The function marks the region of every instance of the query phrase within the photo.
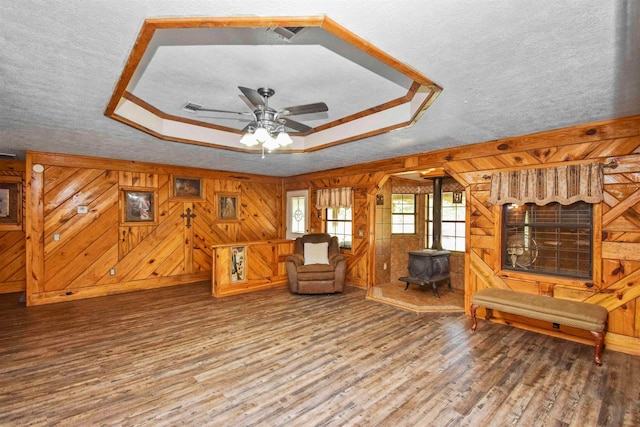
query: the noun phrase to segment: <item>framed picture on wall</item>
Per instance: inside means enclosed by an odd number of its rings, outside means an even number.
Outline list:
[[[22,181],[21,177],[15,176],[0,176],[0,230],[4,231],[19,230],[22,228]]]
[[[223,221],[238,221],[239,217],[240,195],[237,193],[220,193],[216,195],[217,205],[217,216],[218,220]]]
[[[200,178],[172,176],[171,195],[171,200],[198,201],[204,201],[204,184],[202,179]]]
[[[246,280],[246,246],[231,246],[231,282],[241,282]]]
[[[125,225],[148,225],[157,224],[157,208],[156,203],[157,197],[155,189],[133,188],[122,189],[121,203],[122,221]]]

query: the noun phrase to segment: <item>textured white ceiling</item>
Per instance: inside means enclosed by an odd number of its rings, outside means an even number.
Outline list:
[[[640,8],[637,0],[584,0],[572,2],[495,0],[453,1],[410,0],[351,2],[339,0],[318,2],[293,0],[265,1],[160,0],[131,2],[122,0],[0,1],[0,151],[36,150],[285,176],[502,138],[595,121],[640,114]],[[413,127],[310,153],[268,155],[264,160],[257,155],[163,141],[104,116],[104,111],[145,18],[251,16],[310,16],[325,15],[390,55],[421,72],[445,89],[434,104]],[[279,84],[273,102],[276,106],[332,100],[340,87],[328,69],[315,65],[301,76]],[[167,83],[167,95],[157,99],[175,109],[173,99],[189,91],[177,104],[217,89],[206,72],[207,58],[195,74],[181,58],[166,74],[158,68],[154,79],[182,77],[195,80],[192,87]],[[255,87],[262,84],[259,71],[242,62],[229,61],[224,64],[210,63],[220,74],[220,67],[238,78],[237,85]],[[375,102],[376,90],[357,96],[358,102]],[[218,102],[204,94],[204,102]]]

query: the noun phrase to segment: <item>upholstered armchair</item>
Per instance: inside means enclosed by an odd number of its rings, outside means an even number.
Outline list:
[[[290,289],[291,293],[304,294],[321,294],[343,292],[347,265],[346,259],[340,252],[337,238],[325,233],[305,235],[296,239],[294,246],[294,254],[287,257],[286,266]]]

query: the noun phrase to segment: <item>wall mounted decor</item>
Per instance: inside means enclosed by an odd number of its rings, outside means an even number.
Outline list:
[[[126,225],[146,225],[157,224],[157,210],[156,203],[157,195],[153,189],[135,188],[128,188],[122,190],[121,205],[121,211],[122,213],[121,222]]]
[[[220,193],[216,195],[217,203],[217,216],[218,220],[225,221],[239,221],[239,215],[240,197],[239,193]]]
[[[179,201],[204,201],[204,184],[202,179],[199,178],[172,176],[171,195],[171,199]]]

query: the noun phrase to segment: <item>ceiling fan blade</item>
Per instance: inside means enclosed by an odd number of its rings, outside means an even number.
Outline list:
[[[237,117],[225,116],[213,114],[198,114],[197,116],[198,118],[207,119],[221,120],[232,121],[249,122],[255,120],[251,117]]]
[[[284,121],[285,126],[297,131],[302,132],[306,132],[312,129],[312,128],[306,125],[296,121],[290,119],[284,118],[282,118],[278,119]]]
[[[319,112],[325,112],[329,110],[327,106],[324,102],[315,103],[295,106],[290,107],[286,107],[281,113],[283,115],[287,115],[287,116],[307,114]]]
[[[264,100],[261,95],[257,91],[253,89],[240,86],[237,86],[240,90],[253,105],[255,109],[259,106],[264,106],[265,104]]]
[[[223,113],[241,115],[248,115],[250,116],[254,114],[250,112],[241,112],[224,110],[207,108],[201,108],[195,111],[198,112],[206,112]]]
[[[245,95],[241,94],[242,95],[238,95],[241,99],[252,111],[256,109],[256,105],[255,107],[251,102]]]

